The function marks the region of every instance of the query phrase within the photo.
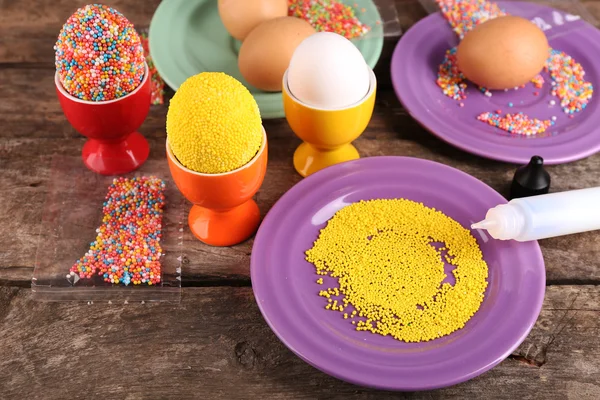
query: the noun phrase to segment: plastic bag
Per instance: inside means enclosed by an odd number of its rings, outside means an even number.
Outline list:
[[[161,258],[161,282],[157,285],[127,285],[104,282],[101,276],[83,279],[69,274],[71,266],[88,251],[90,245],[95,239],[103,218],[102,208],[108,188],[116,177],[99,175],[87,170],[80,157],[56,156],[52,162],[51,174],[44,208],[39,242],[32,281],[32,291],[36,300],[49,301],[158,301],[179,302],[181,289],[181,269],[183,232],[185,219],[185,201],[172,181],[165,160],[149,160],[139,170],[123,176],[126,178],[146,176],[156,176],[165,182],[165,204],[163,209],[161,246],[163,254]]]

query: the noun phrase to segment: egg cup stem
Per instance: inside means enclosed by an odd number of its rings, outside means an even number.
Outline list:
[[[149,153],[149,146],[147,140],[138,132],[134,132],[125,137],[114,140],[87,139],[82,151],[82,158],[84,163],[90,170],[103,175],[118,175],[130,172],[140,167],[147,160]]]
[[[349,143],[333,149],[319,149],[304,141],[296,150],[294,154],[293,161],[295,169],[301,176],[305,177],[313,173],[325,168],[342,162],[354,160],[360,158],[358,151],[353,145]]]
[[[188,218],[188,223],[191,231],[197,239],[209,245],[216,246],[231,246],[242,242],[246,240],[256,232],[260,221],[260,214],[259,209],[255,201],[252,199],[236,207],[226,210],[221,210],[211,209],[195,205],[191,209]]]

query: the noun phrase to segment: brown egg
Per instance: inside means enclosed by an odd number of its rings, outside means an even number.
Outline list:
[[[261,23],[268,20],[288,15],[288,0],[218,0],[218,9],[220,17],[225,27],[231,36],[239,40],[243,41],[252,30]]]
[[[307,37],[315,33],[315,29],[305,20],[293,17],[281,17],[261,24],[248,35],[242,45],[238,57],[238,66],[242,75],[248,83],[257,88],[266,91],[281,91],[283,75],[288,67],[292,56],[298,45]]]
[[[467,79],[488,89],[502,89],[513,88],[525,84],[538,74],[543,68],[549,56],[549,45],[545,34],[535,24],[524,18],[512,16],[505,16],[490,20],[476,27],[464,36],[457,50],[457,61],[459,69]]]

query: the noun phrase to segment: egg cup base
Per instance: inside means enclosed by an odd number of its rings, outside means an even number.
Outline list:
[[[196,238],[206,244],[213,246],[231,246],[245,241],[255,233],[260,223],[260,212],[258,206],[254,200],[250,200],[234,208],[226,210],[220,210],[210,209],[196,205],[192,206],[188,218],[188,223],[191,231]]]
[[[149,144],[142,134],[138,132],[133,132],[125,137],[114,140],[110,140],[88,139],[84,145],[82,151],[82,159],[87,168],[96,173],[103,175],[119,175],[131,172],[139,168],[147,159],[149,155]]]
[[[360,158],[358,151],[352,144],[346,144],[331,150],[327,150],[319,149],[304,141],[296,150],[293,157],[293,161],[295,169],[301,176],[305,177],[325,168],[342,162],[354,160]]]

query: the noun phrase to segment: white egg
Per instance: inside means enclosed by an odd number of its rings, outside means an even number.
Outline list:
[[[370,69],[361,53],[355,45],[343,36],[328,32],[321,32],[312,35],[302,41],[293,54],[288,68],[287,81],[290,92],[299,100],[309,106],[326,109],[337,109],[346,107],[358,102],[364,98],[369,91],[370,79]]]

